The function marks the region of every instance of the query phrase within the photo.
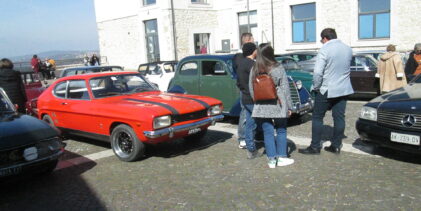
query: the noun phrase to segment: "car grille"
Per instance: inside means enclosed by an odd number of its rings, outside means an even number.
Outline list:
[[[173,123],[181,122],[186,121],[198,119],[202,118],[207,117],[207,110],[202,110],[198,111],[184,114],[175,115],[171,118],[173,118]]]
[[[409,113],[405,113],[390,111],[385,111],[379,110],[378,113],[377,121],[379,125],[395,128],[416,131],[420,131],[421,129],[421,115],[413,114],[412,114],[415,118],[416,120],[414,125],[410,127],[405,126],[401,123],[406,114],[407,116],[408,114]]]
[[[293,105],[295,105],[297,102],[300,103],[300,98],[299,93],[295,85],[294,81],[290,80],[289,83],[290,93]]]
[[[50,140],[51,139],[47,139],[38,142],[35,144],[28,145],[24,146],[20,146],[16,148],[12,149],[4,150],[0,151],[0,167],[11,165],[18,164],[26,162],[24,157],[23,156],[24,150],[30,147],[36,147],[37,149],[38,157],[37,159],[49,156],[50,155],[54,153],[50,150],[49,151],[46,141]]]

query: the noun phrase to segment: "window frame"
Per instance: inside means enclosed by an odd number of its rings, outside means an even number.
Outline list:
[[[145,30],[146,51],[146,55],[147,57],[148,63],[152,63],[155,62],[160,61],[160,49],[159,38],[158,23],[158,19],[150,19],[148,20],[144,20],[143,22]],[[150,22],[155,22],[156,26],[156,32],[148,32],[148,28],[147,27],[148,23],[152,23]],[[150,53],[149,42],[150,44],[150,38],[152,38],[153,42],[154,52],[152,53]]]
[[[148,1],[148,0],[143,0],[143,6],[155,5],[156,4],[156,0],[153,1],[155,2],[151,3],[147,3]]]
[[[240,24],[240,15],[245,14],[247,14],[247,11],[243,12],[238,12],[237,14],[238,22],[239,38],[239,42],[241,46],[241,34],[242,36],[241,28],[244,27],[248,27],[248,25],[250,29],[249,33],[252,33],[252,28],[256,28],[258,27],[258,23],[256,19],[256,23],[252,23],[248,24],[249,23],[244,24]],[[251,13],[255,13],[257,19],[257,10],[251,10],[249,11],[248,11],[251,17]],[[256,39],[258,35],[254,34],[253,35],[254,39],[255,37],[255,42],[257,42],[257,39]]]
[[[310,3],[298,4],[294,5],[290,5],[291,17],[291,39],[292,43],[315,43],[317,40],[316,32],[317,30],[317,13],[316,2],[308,2]],[[293,7],[297,6],[301,6],[304,5],[314,5],[315,14],[314,18],[306,18],[302,19],[294,20],[294,16]],[[303,22],[304,26],[303,27],[304,29],[303,34],[304,36],[303,41],[294,41],[294,23],[298,23],[296,22]],[[314,21],[315,23],[315,29],[314,34],[315,40],[313,41],[306,41],[307,39],[307,22],[309,22],[310,21]]]
[[[390,28],[391,30],[390,23],[391,7],[389,4],[389,9],[387,10],[379,10],[367,12],[360,12],[361,0],[358,0],[358,39],[361,40],[365,40],[382,39],[386,39],[390,38]],[[376,37],[377,15],[379,15],[380,14],[389,14],[389,29],[388,36],[382,37]],[[366,16],[369,15],[372,17],[373,22],[372,29],[372,33],[371,37],[367,38],[362,38],[361,35],[361,30],[360,25],[361,27],[361,22],[360,17],[362,16]]]
[[[208,4],[208,0],[196,0],[196,2],[193,2],[193,0],[190,0],[190,3],[193,4]]]

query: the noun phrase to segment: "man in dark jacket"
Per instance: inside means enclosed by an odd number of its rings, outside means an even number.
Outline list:
[[[13,104],[17,104],[18,106],[18,111],[21,113],[25,113],[25,104],[27,100],[24,86],[21,79],[20,72],[16,71],[13,70],[13,64],[9,59],[3,58],[0,62],[0,87],[3,88],[6,93],[12,102]]]
[[[418,74],[420,74],[421,72],[421,43],[417,43],[414,47],[414,51],[411,52],[405,66],[405,74],[408,82]]]
[[[255,121],[251,116],[252,111],[254,103],[252,98],[250,94],[249,86],[249,77],[251,70],[254,65],[254,60],[256,56],[256,45],[253,43],[245,43],[242,48],[243,54],[243,59],[240,59],[236,62],[238,66],[237,69],[237,86],[239,87],[241,94],[241,102],[244,108],[246,118],[245,127],[245,140],[248,152],[247,154],[249,159],[253,159],[261,155],[258,152],[254,142],[254,138],[256,127]]]
[[[245,110],[243,105],[241,102],[241,98],[240,100],[241,110],[239,118],[238,129],[238,136],[239,148],[244,149],[246,148],[245,135]],[[243,33],[241,36],[241,49],[245,43],[254,43],[254,39],[252,34],[250,33]],[[241,63],[241,61],[245,59],[242,52],[241,53],[237,53],[234,57],[234,68],[236,72],[239,67],[239,63]],[[242,97],[240,91],[240,98]],[[238,81],[237,83],[237,88],[238,86]]]

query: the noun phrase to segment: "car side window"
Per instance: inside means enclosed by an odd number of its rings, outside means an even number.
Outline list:
[[[140,65],[138,69],[139,72],[144,71],[146,71],[148,66],[149,65]]]
[[[63,77],[67,76],[71,76],[76,74],[76,70],[68,70],[70,71],[66,71],[63,76]]]
[[[351,70],[354,71],[369,71],[369,65],[366,63],[368,63],[367,58],[359,56],[354,56],[352,60],[351,61]]]
[[[84,100],[88,100],[90,99],[88,90],[86,86],[86,84],[84,80],[73,80],[69,82],[68,91],[68,99],[75,99]]]
[[[67,81],[63,81],[65,82],[62,82],[56,85],[56,87],[54,89],[54,94],[55,96],[60,98],[64,98],[66,97],[66,93]]]
[[[163,67],[165,72],[167,73],[174,72],[174,66],[171,64],[164,64]]]
[[[227,75],[227,72],[225,71],[223,63],[219,61],[202,61],[202,75]]]
[[[182,65],[179,72],[180,75],[197,75],[198,70],[198,66],[196,62],[189,62],[182,64]]]

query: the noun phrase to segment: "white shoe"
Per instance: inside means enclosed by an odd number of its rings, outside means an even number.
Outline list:
[[[276,163],[277,163],[276,159],[270,159],[269,158],[268,163],[269,168],[275,168],[276,167]]]
[[[294,160],[290,158],[285,158],[279,157],[277,161],[277,166],[285,166],[290,165],[294,163]]]
[[[239,144],[239,148],[241,149],[245,149],[246,147],[246,142],[244,141],[240,141]]]

